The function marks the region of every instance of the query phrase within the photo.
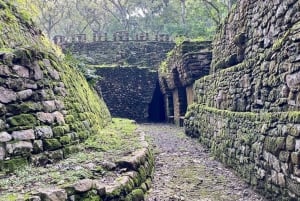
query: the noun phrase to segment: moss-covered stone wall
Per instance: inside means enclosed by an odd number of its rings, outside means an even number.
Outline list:
[[[300,155],[300,128],[299,126],[300,114],[296,113],[265,113],[261,114],[255,113],[247,113],[233,112],[225,110],[220,110],[202,105],[194,104],[189,109],[186,115],[185,128],[188,135],[199,138],[200,143],[205,144],[218,159],[235,170],[242,177],[256,189],[272,200],[299,200],[300,191],[300,185],[299,181],[300,175],[299,169]]]
[[[300,192],[300,176],[299,172],[300,162],[300,146],[299,125],[300,121],[299,104],[299,74],[300,66],[299,51],[300,43],[299,36],[300,2],[296,0],[280,1],[246,0],[239,0],[235,9],[230,14],[220,29],[213,43],[213,58],[210,74],[196,81],[194,87],[195,102],[188,110],[185,117],[186,134],[199,138],[200,142],[207,146],[217,158],[234,169],[254,187],[272,200],[299,200]]]
[[[175,46],[174,42],[168,41],[169,42],[151,41],[97,41],[99,42],[81,43],[68,43],[63,46],[65,51],[69,51],[73,54],[81,59],[88,64],[93,65],[99,65],[110,66],[114,65],[127,66],[150,67],[156,69],[161,61],[165,58],[167,53]]]
[[[158,81],[157,71],[148,69],[150,68],[124,67],[103,67],[97,69],[96,74],[102,77],[96,84],[96,88],[99,93],[104,99],[107,104],[112,116],[127,118],[133,119],[137,121],[145,121],[149,120],[149,107],[153,97],[156,85]]]
[[[56,160],[60,160],[76,150],[74,148],[77,143],[96,133],[110,121],[110,114],[103,100],[98,97],[94,90],[90,88],[84,77],[74,69],[72,59],[64,57],[59,50],[49,42],[30,20],[29,15],[24,12],[18,12],[14,6],[7,1],[0,0],[0,19],[1,23],[0,36],[0,129],[0,171],[11,171],[17,168],[21,168],[23,164],[32,163],[38,165],[45,165]]]

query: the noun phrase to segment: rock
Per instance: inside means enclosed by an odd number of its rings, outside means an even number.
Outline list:
[[[55,119],[57,123],[61,125],[64,124],[65,124],[65,122],[63,114],[57,111],[53,113]]]
[[[295,151],[300,151],[300,139],[297,139],[295,145]]]
[[[295,137],[291,136],[288,136],[286,140],[286,149],[290,151],[294,151],[295,150],[295,146],[296,140],[295,142]]]
[[[11,74],[11,73],[8,66],[4,65],[0,65],[0,75],[6,77],[10,76]]]
[[[56,110],[56,106],[55,101],[44,101],[43,103],[42,101],[43,107],[45,112],[54,112]]]
[[[17,95],[13,90],[7,89],[3,87],[0,87],[0,94],[1,94],[0,98],[0,102],[3,103],[9,103],[15,101],[16,101],[17,97]]]
[[[29,129],[27,130],[17,131],[13,131],[12,134],[13,139],[16,140],[31,140],[35,139],[34,131],[33,129]]]
[[[35,80],[39,80],[43,79],[44,75],[43,72],[40,67],[37,63],[38,62],[35,62],[33,67],[34,73],[34,78]]]
[[[56,70],[52,68],[50,61],[48,59],[44,59],[43,61],[45,65],[46,69],[47,67],[48,72],[52,79],[53,78],[55,80],[59,80],[60,78],[59,74]]]
[[[5,128],[5,123],[1,118],[0,120],[0,130],[4,130]]]
[[[26,89],[28,90],[24,90],[17,93],[18,98],[21,100],[25,100],[29,98],[33,95],[33,91],[30,89]]]
[[[105,161],[101,163],[101,166],[105,169],[109,171],[114,170],[117,166],[115,163],[107,161]]]
[[[13,68],[14,72],[21,77],[25,78],[29,78],[29,71],[26,67],[17,65],[14,65]]]
[[[292,88],[298,86],[300,83],[300,71],[293,74],[290,74],[286,76],[286,82],[289,88]]]
[[[12,143],[8,143],[6,147],[7,148],[7,152],[10,154],[18,155],[19,154],[26,154],[30,153],[33,149],[33,146],[31,142],[23,141],[19,141]]]
[[[59,100],[55,100],[55,105],[57,110],[62,110],[66,107],[64,107],[64,103],[63,102]]]
[[[50,113],[38,112],[37,115],[37,119],[44,123],[46,123],[50,124],[54,123],[54,115]]]
[[[300,165],[300,151],[296,152],[292,152],[291,157],[292,163],[295,165]]]
[[[4,160],[6,155],[6,150],[5,149],[1,144],[0,147],[0,160]]]
[[[7,142],[12,140],[12,136],[6,132],[0,132],[0,142]]]
[[[105,185],[99,182],[95,182],[94,186],[95,185],[94,189],[95,188],[97,191],[98,195],[102,196],[106,194],[106,190]]]
[[[81,193],[86,192],[92,189],[94,185],[94,181],[90,179],[84,179],[82,180],[81,180],[74,185],[73,187],[75,191]]]
[[[39,126],[41,127],[36,127],[35,129],[35,133],[37,138],[40,139],[52,138],[53,137],[53,133],[51,127],[47,126]]]
[[[65,190],[61,189],[41,189],[43,190],[38,190],[39,193],[38,193],[41,198],[41,200],[46,201],[63,201],[67,200],[67,194]]]

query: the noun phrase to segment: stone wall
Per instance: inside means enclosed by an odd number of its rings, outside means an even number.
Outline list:
[[[88,64],[95,65],[103,65],[110,66],[114,65],[129,66],[148,67],[157,68],[162,60],[166,57],[166,53],[170,51],[174,46],[174,42],[144,41],[98,41],[100,42],[80,43],[70,43],[63,45],[64,49],[79,57],[81,59]]]
[[[195,80],[208,74],[211,62],[212,57],[211,48],[211,42],[209,41],[196,42],[184,41],[183,43],[177,46],[168,54],[168,58],[160,65],[159,74],[159,78],[161,90],[165,97],[164,103],[166,108],[165,116],[169,118],[169,122],[174,122],[178,125],[182,125],[182,119],[187,109],[188,104],[192,103],[194,96],[192,89]]]
[[[96,89],[102,96],[107,104],[112,116],[127,118],[133,119],[137,121],[147,121],[149,116],[149,106],[151,102],[155,89],[157,81],[157,71],[152,71],[147,68],[127,67],[104,67],[102,68],[98,68],[96,74],[101,76],[101,78],[96,85]]]
[[[33,24],[16,11],[14,7],[8,3],[0,1],[1,5],[0,12],[0,21],[3,22],[0,32],[1,37],[0,40],[1,47],[0,52],[0,171],[4,172],[13,170],[31,162],[37,165],[44,165],[68,156],[68,154],[76,151],[73,145],[95,133],[106,125],[110,120],[110,115],[105,104],[90,87],[82,75],[76,71],[69,64],[71,61],[60,59],[59,52],[39,31],[35,29]],[[10,19],[9,23],[6,19]]]
[[[158,81],[157,69],[161,61],[167,57],[167,53],[173,48],[175,44],[169,41],[128,41],[99,41],[88,43],[69,43],[63,45],[66,51],[71,51],[74,56],[82,61],[92,67],[92,71],[95,71],[98,76],[102,77],[96,84],[97,91],[102,94],[113,116],[133,119],[139,121],[164,121],[165,117],[160,114],[164,106],[162,102],[160,105],[160,95],[161,93],[156,85]]]
[[[257,189],[273,200],[299,200],[300,192],[300,176],[299,172],[300,162],[300,147],[299,125],[300,121],[299,104],[299,72],[300,68],[299,51],[300,44],[299,35],[300,2],[296,0],[266,2],[261,0],[240,0],[236,8],[231,13],[217,35],[213,43],[213,58],[210,75],[202,78],[195,82],[194,88],[195,104],[190,107],[185,118],[186,134],[199,138],[202,143],[208,146],[215,155],[226,164],[232,167]]]
[[[213,108],[195,104],[190,107],[186,117],[185,125],[187,134],[198,138],[201,143],[207,146],[218,159],[233,169],[256,189],[269,198],[273,200],[299,200],[300,190],[300,169],[299,165],[300,161],[300,114],[286,113],[265,113],[261,114],[255,113],[243,113],[220,110]]]

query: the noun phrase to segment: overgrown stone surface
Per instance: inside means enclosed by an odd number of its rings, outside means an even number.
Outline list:
[[[184,129],[170,125],[156,124],[145,124],[140,126],[140,129],[147,133],[152,142],[155,147],[155,170],[152,188],[147,196],[147,201],[169,200],[178,201],[182,200],[189,201],[199,201],[218,200],[231,201],[235,200],[246,201],[267,200],[252,190],[249,185],[233,174],[231,170],[225,167],[221,163],[216,161],[209,153],[207,149],[203,147],[195,140],[184,135]]]
[[[18,12],[14,6],[8,1],[1,1],[0,16],[1,25],[0,34],[0,127],[1,136],[0,172],[12,171],[16,168],[20,168],[29,162],[33,162],[40,165],[44,165],[62,158],[68,154],[64,151],[71,145],[77,144],[85,139],[90,135],[94,135],[102,129],[111,120],[109,112],[103,100],[99,98],[94,90],[90,88],[84,77],[78,72],[74,68],[72,59],[66,57],[42,35],[40,30],[36,29],[33,24],[24,11]],[[57,136],[56,127],[66,128]],[[66,136],[72,136],[68,142],[66,142]],[[24,160],[19,160],[22,156]]]
[[[194,88],[196,103],[190,106],[185,118],[186,134],[199,138],[200,142],[207,146],[219,160],[233,168],[255,188],[272,200],[299,200],[300,178],[298,168],[300,164],[298,159],[299,151],[296,145],[299,140],[299,89],[299,15],[300,2],[296,0],[267,2],[259,0],[239,0],[235,9],[231,13],[217,35],[213,43],[213,59],[211,67],[211,74],[196,81]]]
[[[144,196],[151,186],[151,182],[154,169],[154,161],[152,152],[148,144],[145,140],[145,134],[141,130],[137,130],[137,125],[132,120],[118,119],[113,119],[113,123],[106,127],[96,136],[91,136],[85,141],[73,147],[67,159],[58,162],[53,164],[48,164],[43,167],[35,167],[29,165],[10,174],[0,179],[0,200],[7,201],[23,200],[28,201],[36,200],[55,201],[76,200],[121,201],[144,200]],[[74,151],[75,149],[80,150],[77,154]],[[15,165],[19,161],[15,161]]]
[[[100,42],[82,43],[72,43],[64,45],[64,49],[71,52],[78,57],[83,61],[88,64],[93,65],[101,65],[110,66],[112,65],[129,66],[148,67],[157,68],[160,62],[165,58],[167,53],[176,45],[172,42],[139,41],[98,41]]]
[[[157,71],[152,71],[148,68],[126,67],[109,67],[105,68],[98,68],[96,74],[102,77],[96,86],[97,91],[102,95],[110,111],[112,116],[114,116],[133,119],[137,121],[147,121],[149,116],[148,112],[149,108],[157,82],[158,82]]]
[[[162,61],[167,57],[167,53],[175,46],[174,42],[167,41],[99,41],[97,42],[85,43],[77,42],[65,44],[63,48],[67,51],[69,51],[77,58],[86,65],[87,75],[88,79],[93,79],[96,83],[96,87],[98,92],[104,99],[107,104],[112,116],[133,119],[139,121],[147,121],[149,118],[149,106],[153,99],[158,80],[157,70],[161,61]]]

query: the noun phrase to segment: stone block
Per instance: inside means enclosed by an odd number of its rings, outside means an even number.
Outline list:
[[[31,142],[25,141],[16,141],[18,142],[8,143],[7,142],[6,148],[8,153],[12,155],[17,155],[30,154],[33,149],[33,146]]]
[[[42,102],[43,108],[45,112],[54,112],[56,109],[56,105],[54,100],[50,101],[46,101]]]
[[[0,86],[0,94],[1,94],[0,98],[0,102],[6,104],[6,103],[10,103],[17,100],[17,93],[12,90],[5,88]]]
[[[279,155],[279,160],[283,162],[288,162],[290,157],[290,152],[286,151],[281,151]]]
[[[29,71],[26,67],[17,65],[14,65],[13,68],[12,68],[15,73],[19,76],[25,78],[29,78]]]
[[[17,92],[18,99],[23,101],[29,99],[33,94],[33,93],[32,89],[28,89],[26,90],[22,90],[24,91]]]
[[[36,125],[36,119],[34,115],[30,114],[20,114],[22,115],[17,115],[12,117],[8,119],[9,124],[12,126],[32,126]]]
[[[295,165],[300,165],[300,151],[296,152],[292,152],[291,157],[292,163]]]
[[[43,144],[42,140],[34,140],[33,145],[33,151],[36,155],[36,153],[40,153],[43,152]]]
[[[42,139],[51,138],[53,137],[53,133],[51,127],[47,126],[40,126],[35,128],[35,132],[37,139]]]
[[[300,151],[300,139],[297,139],[295,143],[295,151]]]
[[[90,191],[94,186],[94,181],[90,179],[85,179],[81,180],[77,182],[73,185],[73,187],[75,191],[75,192],[82,193]]]
[[[0,142],[8,142],[12,140],[12,137],[9,133],[5,132],[0,132]]]
[[[46,189],[42,189],[38,190],[38,193],[41,198],[41,200],[50,201],[60,201],[67,200],[67,194],[65,190],[61,189],[48,188]]]
[[[275,155],[279,155],[279,153],[280,151],[285,149],[285,141],[286,141],[284,137],[267,137],[265,138],[264,147],[265,149]]]
[[[29,130],[14,131],[12,132],[12,136],[14,140],[31,140],[35,139],[34,130],[32,129],[27,129]]]
[[[1,143],[0,146],[0,160],[4,160],[6,155],[6,151],[3,145]]]
[[[286,143],[286,149],[289,151],[294,151],[295,150],[295,146],[296,142],[295,137],[291,136],[287,136]]]

